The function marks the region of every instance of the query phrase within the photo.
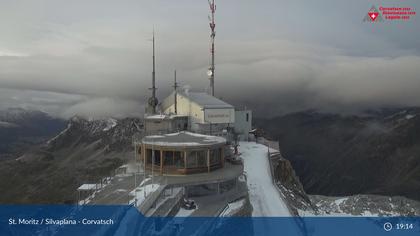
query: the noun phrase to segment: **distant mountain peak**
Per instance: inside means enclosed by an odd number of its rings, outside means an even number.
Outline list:
[[[18,107],[12,107],[5,110],[0,111],[0,121],[6,122],[13,123],[18,125],[23,123],[24,122],[30,122],[31,120],[40,119],[54,119],[47,113],[42,111],[36,110],[31,110]]]
[[[112,118],[90,119],[78,116],[74,116],[69,121],[67,128],[55,137],[48,141],[47,144],[51,149],[58,149],[63,146],[67,146],[71,144],[79,144],[81,143],[90,144],[99,140],[103,147],[109,146],[121,149],[131,145],[133,136],[142,132],[142,120],[137,118],[130,118],[118,119]]]

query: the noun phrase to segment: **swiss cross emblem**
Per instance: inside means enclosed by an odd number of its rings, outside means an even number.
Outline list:
[[[368,21],[373,22],[382,21],[382,17],[380,13],[375,6],[372,6],[370,10],[369,10],[367,14],[364,18],[364,21]]]
[[[372,20],[373,21],[377,18],[378,14],[379,13],[373,12],[369,12],[371,13],[368,13],[370,17]]]

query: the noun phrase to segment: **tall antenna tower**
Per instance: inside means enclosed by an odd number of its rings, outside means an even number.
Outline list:
[[[210,54],[211,52],[211,59],[210,66],[207,73],[209,77],[210,83],[210,92],[213,97],[214,95],[214,84],[215,64],[215,17],[215,13],[216,9],[215,0],[208,0],[210,11],[209,19],[210,23],[209,23],[211,31],[210,39],[211,43]]]
[[[174,92],[174,113],[177,114],[177,89],[179,86],[177,82],[177,74],[175,69],[174,74],[174,86],[173,84]]]
[[[150,97],[148,103],[151,109],[152,114],[156,114],[156,108],[158,104],[158,100],[156,96],[156,91],[157,89],[155,85],[155,33],[153,29],[153,36],[152,40],[153,48],[153,54],[152,58],[153,62],[152,79],[152,87],[148,89],[152,90],[152,97]]]

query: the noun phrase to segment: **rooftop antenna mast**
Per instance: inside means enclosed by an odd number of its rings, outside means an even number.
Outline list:
[[[153,62],[152,81],[152,88],[148,88],[151,90],[152,90],[152,96],[153,97],[149,98],[149,104],[152,109],[152,113],[155,114],[156,114],[156,108],[158,104],[158,100],[156,97],[156,91],[157,89],[155,85],[155,32],[153,28],[153,36],[152,40],[153,48],[153,54],[152,58]]]
[[[215,11],[216,9],[215,0],[208,0],[210,11],[209,19],[210,23],[209,23],[211,31],[210,39],[211,43],[210,54],[211,52],[211,61],[210,66],[207,73],[209,77],[210,83],[210,92],[213,97],[214,95],[214,84],[215,64],[215,16]]]
[[[174,86],[173,84],[174,92],[174,113],[177,114],[177,89],[179,86],[177,82],[177,74],[175,69],[174,74]]]

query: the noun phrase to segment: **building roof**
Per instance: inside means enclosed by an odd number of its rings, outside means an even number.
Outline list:
[[[226,139],[222,137],[199,134],[185,131],[180,132],[167,134],[146,136],[142,139],[142,143],[145,144],[160,146],[177,147],[184,147],[205,146],[210,146],[218,144],[222,144],[226,143]]]
[[[204,108],[227,108],[232,109],[235,108],[231,105],[215,97],[203,92],[189,92],[187,93],[179,91],[178,90],[177,94],[190,100],[191,101]],[[163,107],[167,108],[173,104],[174,104],[174,92],[172,92],[162,103]]]
[[[144,118],[147,120],[157,120],[172,119],[176,118],[189,117],[185,115],[169,114],[156,114],[154,115],[146,115]]]
[[[192,101],[205,108],[233,108],[233,106],[215,97],[203,92],[189,92],[188,94],[181,92],[180,94],[185,97],[189,98]]]
[[[95,185],[97,184],[83,184],[76,190],[81,191],[95,190],[97,186]]]

